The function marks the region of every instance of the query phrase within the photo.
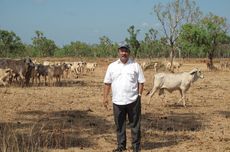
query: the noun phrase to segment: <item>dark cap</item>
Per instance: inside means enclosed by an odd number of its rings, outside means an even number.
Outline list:
[[[118,49],[125,48],[125,49],[130,51],[130,48],[128,44],[124,42],[120,42],[122,43],[119,43],[119,45]]]

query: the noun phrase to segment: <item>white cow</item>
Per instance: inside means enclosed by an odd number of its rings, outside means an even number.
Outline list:
[[[173,72],[175,68],[177,71],[178,72],[179,72],[179,68],[183,65],[181,63],[177,62],[174,61],[172,67]],[[167,62],[166,65],[165,65],[167,70],[170,70],[171,64],[171,62]]]
[[[153,68],[155,71],[156,73],[159,68],[160,63],[158,62],[153,61],[149,61],[147,62],[145,61],[141,63],[141,66],[144,71],[148,69],[149,69]]]
[[[71,68],[70,66],[70,71],[76,75],[78,75],[84,72],[85,66],[86,66],[86,62],[80,61],[78,62],[73,62]]]
[[[183,101],[183,105],[185,106],[185,97],[186,91],[190,88],[191,84],[197,80],[199,78],[204,78],[200,70],[196,68],[195,68],[189,72],[177,73],[178,74],[168,73],[159,73],[154,76],[154,85],[151,91],[150,91],[145,95],[149,95],[149,102],[148,102],[150,105],[151,98],[158,89],[159,91],[159,95],[163,94],[164,93],[164,89],[170,92],[170,93],[176,90],[179,90],[181,95],[181,99],[178,102],[178,103],[182,101]]]
[[[226,70],[230,69],[230,62],[226,61],[221,61],[220,64],[220,69],[222,70]]]
[[[140,64],[143,70],[145,70],[146,66],[147,68],[148,62],[145,61]]]
[[[13,70],[9,68],[5,69],[0,69],[0,85],[6,86],[7,85],[9,80],[13,75]]]
[[[174,61],[173,62],[172,69],[173,73],[176,68],[177,72],[179,72],[179,70],[182,65],[181,63]],[[165,65],[166,69],[170,71],[171,63],[172,62],[167,62]]]
[[[90,62],[86,63],[86,71],[94,71],[97,65],[97,63],[88,63]]]

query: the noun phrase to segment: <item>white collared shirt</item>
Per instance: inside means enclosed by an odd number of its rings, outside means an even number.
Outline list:
[[[109,83],[111,84],[112,92],[112,100],[114,104],[121,105],[126,105],[136,101],[136,100],[138,96],[138,83],[144,83],[145,81],[144,75],[142,70],[139,64],[130,59],[128,60],[126,64],[123,64],[118,58],[118,60],[114,62],[109,65],[104,79],[104,83]]]

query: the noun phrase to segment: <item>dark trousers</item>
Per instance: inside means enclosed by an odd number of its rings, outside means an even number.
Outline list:
[[[137,100],[134,102],[130,104],[126,105],[119,105],[113,104],[114,121],[115,121],[117,136],[118,147],[121,147],[126,148],[126,116],[128,115],[129,124],[131,129],[132,143],[132,144],[134,151],[139,151],[140,147],[141,135],[140,125],[141,119],[141,98],[138,96]]]

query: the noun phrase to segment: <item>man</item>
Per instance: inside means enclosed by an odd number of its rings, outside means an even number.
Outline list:
[[[114,119],[116,127],[117,139],[117,144],[118,144],[117,148],[112,151],[114,152],[121,152],[126,150],[126,115],[128,115],[129,123],[131,129],[132,141],[132,147],[134,152],[140,151],[141,129],[140,131],[141,113],[141,97],[143,90],[145,80],[142,69],[138,63],[129,58],[130,54],[130,50],[128,45],[124,44],[120,45],[118,49],[119,59],[109,65],[104,79],[104,105],[107,109],[108,103],[108,97],[111,87],[112,91],[112,97],[113,107]]]

